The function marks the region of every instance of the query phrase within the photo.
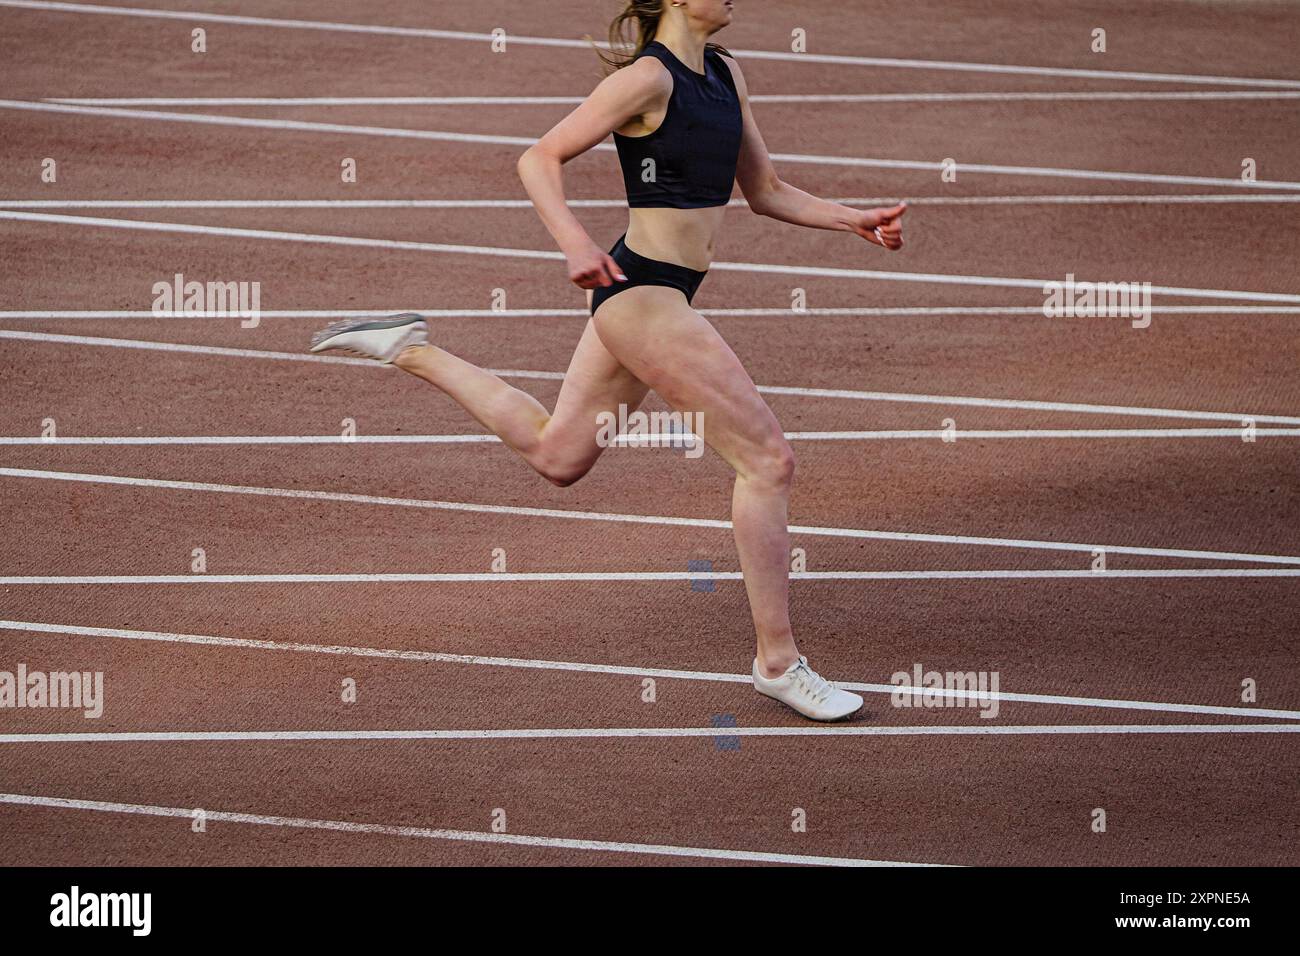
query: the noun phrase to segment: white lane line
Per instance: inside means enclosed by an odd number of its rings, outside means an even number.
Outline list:
[[[382,209],[399,208],[422,209],[532,209],[531,200],[503,199],[228,199],[208,200],[190,199],[134,200],[110,199],[106,200],[0,200],[0,208],[178,208],[223,209],[333,208],[348,209],[367,208]],[[592,200],[568,199],[568,205],[580,208],[627,208],[627,200]],[[744,200],[731,200],[728,205],[737,206],[747,205]],[[1289,200],[1300,201],[1300,195],[1281,194]]]
[[[356,135],[494,145],[530,146],[537,142],[537,137],[522,137],[497,134],[482,134],[377,126],[302,121],[285,118],[276,119],[200,113],[187,113],[127,108],[77,106],[55,103],[0,99],[0,109],[81,115],[206,125]],[[600,151],[611,151],[616,148],[612,144],[602,143],[591,148]]]
[[[485,145],[532,146],[537,138],[395,127],[330,123],[274,118],[245,117],[203,113],[186,113],[128,108],[78,106],[55,103],[0,99],[0,109],[70,114],[217,126],[256,128],[274,131],[293,131],[426,140]],[[1300,182],[1263,180],[1253,181],[1231,178],[981,163],[958,161],[959,172],[985,174],[1176,185],[1218,186],[1240,189],[1300,190]],[[942,172],[946,167],[939,161],[902,160],[773,152],[770,157],[777,162],[831,166]],[[591,148],[597,151],[615,151],[613,143],[599,143]]]
[[[569,520],[641,524],[730,530],[733,524],[726,520],[594,512],[381,496],[313,490],[263,487],[2,467],[0,477],[19,478],[297,499],[303,500]],[[1300,556],[1098,544],[909,532],[894,532],[848,528],[791,525],[788,531],[794,535],[805,535],[1074,552],[1120,554],[1290,565],[1300,565]]]
[[[987,430],[953,428],[951,432],[936,430],[829,431],[815,432],[789,432],[784,435],[790,441],[945,440],[953,442],[961,440],[989,440],[1164,439],[1176,439],[1220,437],[1241,440],[1245,434],[1244,428],[1172,428],[1150,429],[1047,429]],[[1256,429],[1252,430],[1255,436],[1286,437],[1300,436],[1299,429]],[[35,443],[42,439],[24,439],[24,443]]]
[[[739,57],[798,63],[820,63],[891,68],[1156,82],[1177,82],[1230,86],[1300,88],[1300,80],[1138,71],[1102,70],[866,56],[737,49],[730,51]],[[227,23],[251,26],[491,43],[498,38],[486,33],[396,26],[234,15],[203,11],[181,11],[34,0],[0,0],[0,6],[38,10],[203,22]],[[592,41],[508,33],[508,43],[592,51]]]
[[[1054,194],[954,197],[934,196],[913,198],[900,196],[896,199],[847,197],[835,200],[841,204],[872,206],[893,204],[904,198],[917,205],[1006,205],[1049,204],[1072,205],[1141,204],[1174,204],[1256,203],[1260,202],[1279,203],[1300,202],[1300,195],[1235,193],[1231,194],[1110,194],[1100,195]]]
[[[335,435],[142,436],[61,436],[50,438],[35,436],[0,436],[0,446],[268,446],[371,444],[471,444],[500,443],[498,436],[487,434],[396,435],[358,435],[347,437]],[[1231,438],[1241,440],[1246,433],[1242,428],[1160,428],[1156,429],[1088,429],[952,430],[810,431],[784,433],[786,440],[837,442],[885,440],[1023,440]],[[667,443],[693,440],[693,436],[668,433],[617,436],[611,441],[618,446],[638,446],[654,443],[661,448]],[[1300,437],[1300,429],[1255,428],[1249,433],[1254,437]]]
[[[0,437],[0,446],[57,445],[91,446],[98,445],[122,446],[187,445],[329,445],[354,443],[361,444],[438,444],[499,443],[501,439],[491,434],[448,434],[444,435],[357,435],[347,439],[341,435],[261,436],[113,436],[92,437],[62,436],[51,439],[24,436]]]
[[[69,105],[100,106],[187,106],[210,107],[251,106],[282,107],[323,106],[505,106],[528,105],[579,105],[585,100],[585,96],[546,96],[502,95],[498,96],[355,96],[333,97],[260,97],[238,96],[214,97],[123,97],[91,98],[45,97],[44,102]],[[1231,98],[1267,99],[1300,97],[1300,92],[1272,91],[1225,91],[1219,94]]]
[[[0,620],[0,629],[107,639],[133,640],[258,651],[319,654],[422,663],[442,663],[522,669],[566,671],[638,678],[649,677],[752,685],[752,675],[616,665],[452,654],[438,652],[274,641],[8,620]],[[1233,706],[1189,704],[1000,691],[990,694],[945,689],[939,695],[949,699],[986,700],[1160,712],[1276,719],[1300,720],[1300,711]],[[898,686],[892,684],[836,681],[838,686],[869,693],[890,694],[898,691]]]
[[[199,346],[182,343],[171,343],[7,330],[0,330],[0,339],[93,346],[115,347],[139,350],[290,361],[300,361],[384,369],[391,366],[379,366],[372,360],[342,356],[318,355],[212,346]],[[521,370],[517,377],[561,380],[563,373],[529,372]]]
[[[838,316],[888,317],[915,316],[1028,316],[1044,319],[1042,306],[910,306],[906,307],[811,307],[797,311],[790,308],[706,308],[697,310],[706,315],[722,317],[761,317]],[[1151,305],[1150,310],[1153,315],[1268,315],[1300,313],[1300,306],[1260,305]],[[374,316],[375,312],[371,311],[365,315]],[[0,312],[1,319],[6,313]]]
[[[1300,189],[1300,183],[1281,181],[1259,181],[1247,184],[1239,179],[1212,177],[1051,167],[1027,166],[966,162],[958,160],[957,167],[958,171],[994,175],[1060,178],[1116,182],[1152,183],[1170,185],[1224,186],[1234,188],[1270,188],[1286,190]],[[910,160],[890,160],[877,158],[825,156],[812,154],[772,153],[771,158],[780,162],[805,164],[922,171],[942,171],[944,167],[942,163]]]
[[[1224,90],[1220,91],[997,91],[949,93],[942,92],[818,94],[751,94],[748,99],[754,103],[791,104],[925,103],[1040,102],[1069,101],[1081,102],[1164,101],[1259,101],[1300,99],[1300,90]],[[585,101],[585,96],[358,96],[336,97],[190,97],[44,98],[45,102],[72,105],[103,106],[189,106],[212,107],[250,106],[282,107],[383,106],[473,106],[578,105]]]
[[[760,393],[805,397],[838,398],[854,400],[994,408],[1089,414],[1107,414],[1146,417],[1243,422],[1247,418],[1259,423],[1291,425],[1300,424],[1300,418],[1292,416],[1257,415],[1222,412],[1209,412],[1148,407],[1006,399],[994,399],[979,397],[924,395],[913,393],[891,393],[819,388],[774,386],[757,386]],[[0,330],[0,338],[7,334]]]
[[[944,865],[717,848],[618,842],[394,825],[230,812],[205,809],[205,818],[210,822],[449,841],[674,857],[714,859],[741,862],[772,863],[827,866],[884,867],[937,866]],[[25,794],[0,793],[0,804],[185,819],[193,818],[194,808],[119,803]]]
[[[1034,306],[972,306],[920,307],[814,307],[796,310],[789,308],[703,308],[696,310],[707,316],[725,318],[764,317],[797,318],[822,317],[880,317],[975,316],[1044,318],[1042,308]],[[445,309],[392,306],[368,309],[260,310],[259,319],[296,318],[328,319],[367,318],[404,312],[415,312],[430,318],[590,318],[588,309]],[[187,319],[217,320],[240,318],[231,313],[137,310],[0,310],[0,321],[15,320]],[[1152,315],[1279,315],[1300,314],[1300,306],[1231,304],[1227,305],[1151,305]]]
[[[1300,724],[1203,724],[1000,725],[996,724],[910,726],[823,726],[587,728],[541,728],[489,730],[319,730],[21,733],[0,734],[0,744],[276,742],[299,741],[413,741],[518,739],[525,740],[644,738],[785,737],[1006,736],[1140,735],[1145,734],[1263,734],[1300,733]]]
[[[743,580],[742,572],[518,572],[412,573],[349,573],[124,575],[0,576],[0,586],[114,586],[291,584],[456,583],[667,582]],[[1300,577],[1300,567],[1270,568],[1109,569],[1103,572],[1086,569],[1046,569],[790,572],[791,581],[1014,580],[1129,579],[1228,578],[1275,578]]]
[[[375,309],[319,309],[259,310],[259,319],[278,318],[366,318],[403,312],[416,312],[431,318],[577,317],[590,318],[590,310],[578,308],[522,309],[446,309],[386,308]],[[213,319],[239,318],[229,313],[189,313],[171,310],[27,310],[0,311],[0,321],[15,319]],[[1182,308],[1207,309],[1216,313],[1233,314],[1244,310],[1250,312],[1300,311],[1300,307],[1248,306],[1175,307]],[[774,310],[780,314],[795,315],[790,309]],[[770,310],[752,310],[753,314],[767,314]],[[1041,316],[1043,310],[1030,308],[1030,312]],[[1152,306],[1153,313],[1162,307]]]
[[[758,385],[760,393],[817,398],[995,408],[1021,410],[1234,422],[1239,425],[1248,419],[1258,424],[1300,425],[1300,417],[1234,412],[1222,412],[1030,400],[877,392],[843,389]],[[346,365],[381,370],[390,368],[361,358],[150,341],[11,330],[0,330],[0,338],[32,342],[124,348],[128,349],[230,357]],[[509,369],[487,369],[502,378],[562,381],[565,375],[561,372]]]
[[[438,243],[216,226],[143,220],[77,216],[32,212],[0,210],[0,219],[140,231],[149,231],[331,245],[545,260],[564,260],[559,251]],[[1061,278],[1039,279],[867,270],[770,263],[714,261],[710,270],[806,277],[818,277],[1032,289],[1042,295],[1047,282],[1061,283]],[[1144,293],[1253,302],[1300,303],[1300,294],[1151,285]]]
[[[531,200],[507,199],[122,199],[84,200],[60,199],[0,199],[0,208],[17,209],[467,209],[533,209]],[[829,201],[855,206],[894,205],[905,197],[910,205],[1025,205],[1192,204],[1291,203],[1300,202],[1300,194],[1235,192],[1206,194],[1050,194],[983,196],[840,197]],[[575,208],[626,209],[626,199],[568,199],[568,205]],[[748,207],[746,199],[731,199],[727,205],[737,208]]]

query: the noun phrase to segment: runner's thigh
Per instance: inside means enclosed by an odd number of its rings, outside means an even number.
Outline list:
[[[734,352],[712,325],[690,306],[680,291],[664,287],[638,286],[604,301],[593,318],[594,328],[611,355],[635,376],[656,391],[674,410],[703,414],[703,439],[734,467],[743,472],[747,466],[785,446],[779,424]]]

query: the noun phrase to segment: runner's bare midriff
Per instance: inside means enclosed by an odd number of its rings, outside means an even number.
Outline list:
[[[721,226],[727,206],[686,209],[649,207],[630,209],[629,224],[625,241],[628,248],[646,258],[679,265],[698,271],[707,271],[713,259],[715,238]]]

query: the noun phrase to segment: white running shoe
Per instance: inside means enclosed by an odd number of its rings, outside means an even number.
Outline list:
[[[411,346],[428,344],[426,323],[420,315],[413,313],[404,313],[387,319],[377,320],[345,320],[331,325],[313,335],[310,352],[316,353],[332,350],[348,351],[390,365],[402,351]]]
[[[768,679],[762,676],[756,657],[752,668],[755,688],[759,693],[782,702],[810,719],[822,721],[838,720],[849,716],[863,707],[865,701],[861,696],[838,688],[824,679],[809,667],[806,657],[801,657],[778,678]]]

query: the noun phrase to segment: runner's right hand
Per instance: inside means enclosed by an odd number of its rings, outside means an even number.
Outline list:
[[[582,289],[592,289],[611,286],[617,282],[627,282],[626,277],[615,260],[589,239],[585,246],[575,251],[566,252],[570,280]]]

